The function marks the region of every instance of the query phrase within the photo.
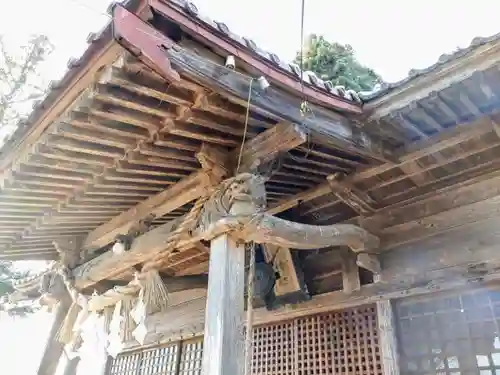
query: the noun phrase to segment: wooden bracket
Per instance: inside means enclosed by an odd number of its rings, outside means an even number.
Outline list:
[[[267,307],[271,309],[285,304],[301,302],[310,298],[310,296],[304,281],[303,273],[297,262],[294,260],[294,256],[289,248],[281,247],[271,244],[265,244],[263,247],[264,256],[267,263],[271,263],[275,272],[279,275],[276,280],[273,290],[273,296],[266,301]]]
[[[201,165],[203,171],[207,172],[211,181],[210,182],[213,186],[217,185],[224,177],[228,176],[229,172],[228,163],[228,157],[227,152],[219,147],[214,146],[206,143],[203,143],[200,149],[196,154],[197,159]]]
[[[251,172],[257,170],[257,168],[271,161],[276,158],[278,154],[288,151],[306,142],[307,138],[305,131],[295,124],[286,122],[282,122],[277,124],[273,127],[256,136],[252,139],[246,142],[241,152],[241,163],[239,167],[239,172]],[[234,161],[239,159],[240,150],[238,148],[233,154]]]
[[[69,238],[61,237],[53,240],[53,244],[60,257],[61,263],[70,269],[75,267],[80,264],[85,255],[81,253],[83,239],[79,237],[73,237]]]
[[[377,254],[371,253],[362,252],[357,254],[356,264],[360,267],[361,267],[370,271],[375,275],[377,275],[381,273],[381,265]]]
[[[341,267],[342,273],[343,291],[348,294],[361,289],[361,283],[359,275],[359,270],[355,254],[347,249],[346,248],[341,256],[342,260]]]
[[[368,216],[375,213],[378,205],[376,201],[367,194],[361,191],[345,180],[346,175],[339,172],[327,177],[328,182],[331,190],[339,199],[349,206],[359,214],[361,215]]]

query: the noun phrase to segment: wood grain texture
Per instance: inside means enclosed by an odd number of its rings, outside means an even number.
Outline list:
[[[397,344],[396,331],[392,304],[390,300],[383,301],[380,301],[376,303],[379,340],[383,370],[384,375],[400,375],[399,362],[399,356]]]
[[[245,251],[243,244],[237,244],[229,235],[222,235],[211,241],[211,254],[209,268],[209,277],[205,323],[203,363],[203,374],[208,375],[237,375],[243,373],[244,353],[243,331],[244,311],[244,284]]]

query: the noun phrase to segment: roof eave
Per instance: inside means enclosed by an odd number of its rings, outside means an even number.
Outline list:
[[[474,73],[486,70],[496,65],[500,62],[500,39],[497,35],[487,39],[476,45],[473,44],[468,48],[448,57],[442,63],[441,61],[428,68],[409,77],[376,94],[373,98],[366,101],[364,108],[366,112],[373,119],[380,119],[412,103],[439,92],[447,88],[472,76]]]

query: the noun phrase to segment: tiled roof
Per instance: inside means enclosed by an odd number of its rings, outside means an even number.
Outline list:
[[[354,90],[347,90],[342,86],[336,86],[330,81],[323,81],[315,72],[309,71],[301,72],[299,65],[282,60],[275,53],[267,51],[259,47],[252,39],[240,36],[232,32],[225,23],[213,20],[205,15],[199,13],[198,9],[194,3],[183,0],[163,0],[163,2],[174,5],[181,10],[187,15],[194,18],[212,29],[216,33],[222,34],[233,42],[245,47],[250,50],[261,58],[271,62],[275,67],[283,70],[293,75],[298,81],[302,80],[304,83],[325,91],[335,96],[354,101],[361,102],[360,98]]]
[[[299,65],[281,60],[276,54],[264,50],[257,46],[253,40],[234,34],[223,22],[215,21],[204,15],[199,14],[198,9],[194,3],[183,0],[164,0],[165,2],[175,6],[186,14],[209,27],[216,33],[222,34],[236,43],[250,50],[261,58],[273,64],[277,68],[285,71],[294,76],[298,81],[302,80],[307,85],[337,97],[356,102],[366,102],[380,97],[418,77],[428,74],[451,61],[470,53],[479,46],[493,41],[500,40],[500,33],[486,38],[477,37],[473,39],[472,43],[466,48],[458,50],[451,54],[443,54],[436,63],[427,68],[419,70],[411,70],[408,76],[403,80],[380,87],[371,92],[356,93],[352,90],[347,90],[341,86],[335,86],[329,81],[324,81],[313,72],[309,71],[301,72]],[[112,38],[111,23],[108,23],[99,33],[90,33],[87,39],[89,45],[83,55],[77,58],[72,58],[67,62],[68,69],[60,80],[51,82],[44,99],[34,103],[32,112],[29,117],[20,121],[17,127],[0,148],[2,154],[8,153],[30,130],[44,115],[46,111],[60,99],[61,95],[86,65]],[[125,0],[121,3],[130,10],[135,10],[141,2],[140,0]]]
[[[367,102],[381,97],[393,90],[399,88],[417,78],[431,73],[439,69],[444,65],[473,53],[480,46],[490,43],[500,41],[500,33],[498,33],[488,37],[482,37],[478,36],[472,39],[471,43],[466,47],[458,49],[451,53],[447,54],[442,54],[434,64],[422,69],[411,69],[406,77],[396,82],[391,83],[387,83],[370,92],[362,92],[358,94],[364,102]]]
[[[273,64],[276,68],[284,70],[295,77],[298,81],[302,80],[305,84],[337,97],[356,102],[361,104],[361,100],[356,92],[352,90],[347,90],[341,86],[335,86],[329,81],[324,81],[311,71],[302,72],[297,64],[286,62],[273,53],[263,50],[251,39],[242,37],[233,33],[223,22],[215,21],[204,15],[198,13],[198,9],[194,3],[182,0],[166,0],[165,2],[175,6],[187,15],[208,26],[216,33],[221,33],[233,41],[250,50],[261,58],[265,59]],[[70,85],[76,76],[85,66],[112,38],[111,21],[99,33],[90,33],[87,39],[89,45],[81,57],[70,59],[67,64],[68,69],[62,78],[58,81],[52,81],[49,85],[45,98],[34,103],[33,109],[28,118],[21,120],[14,131],[4,142],[0,147],[1,153],[4,154],[16,145],[44,115],[46,110],[59,100],[60,96],[66,87]],[[130,10],[135,10],[141,2],[140,0],[125,0],[120,3]]]

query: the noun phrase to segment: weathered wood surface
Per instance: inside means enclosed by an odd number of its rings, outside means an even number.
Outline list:
[[[314,296],[311,300],[298,304],[281,308],[275,311],[269,311],[264,308],[254,310],[254,324],[264,324],[334,310],[410,296],[430,294],[440,291],[461,290],[500,281],[500,255],[496,249],[500,240],[500,230],[493,222],[488,227],[478,226],[471,226],[466,230],[456,230],[451,237],[449,235],[433,240],[429,239],[420,244],[382,253],[381,258],[383,268],[379,282],[360,286],[358,290],[353,290],[348,293],[342,290],[335,291]],[[182,321],[183,331],[174,330],[168,325],[168,332],[178,338],[186,338],[203,333],[200,308],[204,304],[200,302],[191,309],[186,306],[190,313],[183,311],[183,316],[193,316]],[[167,320],[159,315],[151,319],[158,322]],[[157,335],[161,330],[160,325],[155,325]],[[169,335],[163,335],[161,340],[167,340]]]
[[[207,288],[201,289],[192,289],[188,291],[180,292],[174,292],[169,294],[169,306],[166,311],[157,313],[147,316],[143,324],[147,333],[142,339],[141,345],[147,345],[168,340],[175,336],[179,336],[188,337],[202,333],[204,328]],[[127,347],[138,345],[133,343],[127,343]]]
[[[166,286],[169,293],[173,295],[173,301],[178,302],[178,294],[183,293],[189,296],[192,290],[201,289],[206,289],[208,281],[207,275],[190,275],[190,276],[168,277],[162,276],[162,281]],[[90,297],[88,305],[89,311],[101,311],[106,307],[116,305],[117,302],[122,299],[124,294],[137,295],[140,289],[140,286],[136,284],[135,285],[127,284],[124,286],[115,286],[99,295]]]
[[[230,232],[235,236],[245,241],[252,241],[297,249],[311,249],[335,246],[348,246],[357,251],[373,251],[378,248],[379,243],[378,238],[367,231],[355,225],[345,224],[326,226],[315,226],[297,223],[278,218],[266,213],[259,213],[265,203],[265,189],[262,178],[249,174],[241,174],[232,179],[228,179],[204,206],[199,218],[196,218],[197,226],[187,235],[175,243],[176,248],[181,251],[191,248],[201,240],[209,241],[218,236]],[[78,267],[74,271],[76,285],[80,288],[85,288],[100,280],[117,276],[136,264],[158,258],[162,251],[170,245],[169,240],[175,237],[175,229],[185,220],[181,218],[158,227],[136,238],[129,251],[122,254],[114,254],[109,251]],[[232,211],[236,208],[240,209],[237,214]]]
[[[57,307],[54,319],[40,363],[37,371],[37,375],[55,375],[60,358],[63,353],[64,345],[57,340],[56,336],[64,320],[72,302],[68,293],[64,298],[62,298]]]
[[[241,151],[241,163],[238,170],[240,172],[250,172],[255,170],[260,166],[265,164],[273,160],[281,153],[286,152],[306,142],[307,137],[306,132],[298,125],[284,122],[276,125],[272,128],[265,131],[245,143]],[[240,151],[238,148],[232,155],[233,162],[237,162],[240,158]]]
[[[384,160],[391,153],[387,150],[383,150],[377,142],[373,141],[360,129],[353,126],[342,116],[312,103],[309,104],[312,115],[303,116],[301,112],[302,99],[271,86],[264,91],[260,90],[255,79],[251,79],[182,48],[173,48],[166,51],[174,69],[191,78],[195,81],[214,88],[228,96],[233,97],[240,104],[246,106],[248,99],[252,109],[278,121],[289,121],[295,123],[301,123],[311,131],[323,137],[322,142],[327,144],[329,143],[349,152],[353,152],[379,160]]]
[[[105,245],[113,241],[118,234],[126,234],[133,225],[150,215],[159,216],[172,211],[197,198],[205,194],[210,186],[210,179],[206,171],[199,171],[180,181],[171,187],[152,197],[140,203],[136,206],[125,212],[115,217],[105,224],[97,228],[88,235],[83,245],[84,249],[96,249]]]
[[[209,268],[209,277],[205,318],[204,344],[202,368],[205,375],[236,375],[243,374],[244,365],[244,347],[243,324],[244,320],[245,256],[245,249],[244,244],[238,244],[229,235],[222,235],[211,241],[211,254]]]
[[[261,215],[261,218],[253,218],[245,229],[245,234],[244,238],[259,243],[267,243],[283,247],[297,249],[314,249],[335,246],[342,246],[346,245],[358,251],[363,250],[372,251],[378,248],[379,244],[378,238],[362,228],[351,224],[338,224],[326,226],[308,225],[285,220],[266,213]]]
[[[348,251],[348,249],[344,249],[343,253],[341,256],[342,260],[341,264],[342,280],[342,289],[345,293],[349,294],[360,289],[361,288],[361,284],[359,272],[359,268],[356,262],[356,257],[353,253]]]
[[[164,250],[166,241],[170,238],[173,231],[180,224],[182,220],[177,219],[158,227],[135,239],[130,250],[121,254],[115,254],[111,251],[108,251],[81,265],[73,270],[73,274],[75,278],[75,286],[82,289],[90,286],[104,279],[111,279],[121,274],[134,266],[151,258],[160,251]]]
[[[462,125],[450,130],[444,131],[438,136],[415,143],[410,145],[406,148],[398,151],[395,156],[399,161],[395,163],[389,162],[373,167],[366,167],[346,177],[343,181],[346,184],[354,185],[358,183],[362,183],[373,177],[390,171],[394,171],[427,155],[431,155],[446,149],[479,137],[493,130],[494,124],[491,119],[486,118],[479,120],[473,124],[468,124]],[[327,182],[325,183],[273,204],[270,208],[270,212],[277,213],[285,211],[302,203],[308,202],[331,193],[331,188]],[[410,201],[419,197],[432,194],[441,189],[446,189],[453,185],[453,181],[448,178],[443,181],[434,182],[431,180],[417,190],[413,189],[411,193],[398,197],[398,201],[393,203],[401,205],[405,204],[405,199]],[[388,179],[384,179],[384,182],[371,186],[371,189],[399,182],[406,175],[400,176],[397,175]],[[446,163],[440,162],[432,165],[423,170],[428,170],[440,167]],[[478,178],[478,176],[472,176],[472,178]],[[453,159],[448,160],[450,163]]]
[[[390,300],[376,302],[379,341],[381,353],[383,372],[384,375],[400,375],[399,362],[399,355],[397,347],[396,329],[392,304]]]

